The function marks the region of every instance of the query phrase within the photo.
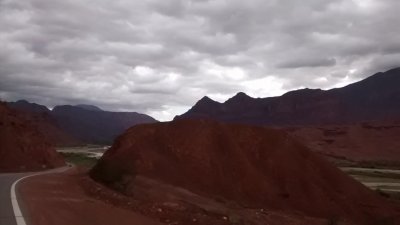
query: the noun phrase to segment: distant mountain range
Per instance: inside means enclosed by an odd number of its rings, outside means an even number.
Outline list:
[[[137,124],[158,122],[155,119],[147,115],[134,112],[113,112],[105,111],[96,106],[88,105],[79,105],[73,106],[69,105],[57,106],[50,110],[45,106],[23,100],[15,102],[9,102],[8,104],[11,108],[31,114],[36,120],[40,120],[42,125],[40,130],[52,141],[59,145],[73,145],[79,143],[102,144],[111,144],[116,137],[128,128]]]
[[[361,81],[354,83],[342,88],[338,88],[324,91],[319,89],[304,89],[292,91],[278,97],[257,98],[253,98],[241,92],[237,94],[223,103],[216,102],[206,96],[201,99],[187,112],[179,116],[174,119],[191,118],[206,118],[220,121],[261,125],[289,126],[296,125],[337,124],[353,123],[356,122],[376,120],[383,120],[395,118],[400,118],[400,68],[396,68],[385,72],[375,74]]]
[[[200,118],[235,123],[250,124],[260,126],[271,126],[284,129],[314,151],[340,160],[371,161],[387,162],[400,160],[400,142],[399,138],[400,130],[400,67],[385,72],[375,74],[363,80],[344,87],[324,91],[319,89],[303,89],[289,92],[281,96],[264,98],[252,98],[244,93],[240,93],[223,103],[216,102],[206,96],[201,99],[187,112],[182,115],[175,117],[175,120]]]

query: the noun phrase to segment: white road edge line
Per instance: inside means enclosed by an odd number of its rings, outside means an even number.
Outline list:
[[[23,215],[22,214],[17,198],[15,188],[18,183],[19,182],[26,178],[38,175],[43,173],[36,173],[38,174],[33,174],[20,178],[13,183],[11,187],[11,200],[14,213],[17,225],[26,225],[26,222]]]
[[[21,181],[27,178],[39,175],[41,175],[58,171],[61,172],[65,171],[70,168],[67,166],[63,167],[62,167],[55,169],[49,171],[39,172],[22,177],[17,180],[12,184],[11,189],[11,200],[14,213],[17,225],[26,225],[26,222],[24,217],[21,211],[17,198],[15,189],[17,184]]]

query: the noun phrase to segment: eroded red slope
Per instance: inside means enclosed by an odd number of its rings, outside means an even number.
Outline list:
[[[58,155],[54,148],[48,143],[38,130],[36,122],[28,119],[24,114],[18,112],[10,109],[4,103],[0,103],[0,172],[11,171],[29,171],[55,167],[65,165],[62,157]]]
[[[92,177],[96,179],[123,190],[127,193],[132,188],[131,184],[136,175],[145,176],[188,189],[199,194],[231,200],[248,207],[259,207],[300,213],[309,216],[328,218],[346,218],[360,222],[374,222],[393,217],[398,213],[392,205],[386,202],[374,193],[292,139],[285,132],[270,129],[240,125],[230,125],[201,120],[197,121],[180,120],[173,122],[134,126],[117,139],[113,146],[103,157],[91,172]]]

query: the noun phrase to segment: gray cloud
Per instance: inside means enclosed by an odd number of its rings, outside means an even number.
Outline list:
[[[279,64],[278,65],[279,68],[292,68],[311,67],[324,67],[333,66],[336,64],[336,60],[333,58],[300,58],[302,57],[295,59],[291,59],[285,62],[283,62]]]
[[[303,87],[324,88],[336,87],[400,65],[400,34],[397,30],[399,4],[398,0],[308,0],[304,1],[286,0],[247,0],[199,0],[185,1],[181,0],[105,1],[70,0],[66,1],[36,0],[17,1],[0,0],[0,98],[7,100],[26,99],[53,107],[58,104],[95,104],[108,110],[132,110],[150,114],[162,120],[171,119],[176,114],[186,110],[205,94],[222,102],[241,90],[255,97],[277,95],[289,90]]]

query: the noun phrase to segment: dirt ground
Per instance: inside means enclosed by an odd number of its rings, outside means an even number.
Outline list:
[[[189,224],[215,225],[232,224],[243,224],[256,225],[260,224],[279,225],[324,225],[336,222],[334,218],[328,219],[311,218],[300,214],[260,209],[247,209],[231,203],[217,201],[199,196],[179,188],[161,184],[142,178],[135,182],[138,186],[136,194],[132,197],[127,197],[93,181],[89,178],[84,170],[74,168],[64,173],[58,174],[42,175],[26,179],[19,184],[19,191],[23,200],[28,221],[33,225],[48,225],[52,224],[63,225],[105,225],[116,224],[120,225],[129,224],[147,225],[166,224],[170,225]],[[338,221],[343,225],[348,224],[342,221]]]
[[[24,214],[27,214],[28,224],[37,225],[108,225],[112,224],[125,225],[156,225],[161,224],[157,221],[134,212],[112,206],[85,194],[84,190],[79,183],[83,175],[81,170],[72,169],[62,174],[57,174],[41,175],[23,180],[18,186],[18,190],[22,198],[25,207]]]

